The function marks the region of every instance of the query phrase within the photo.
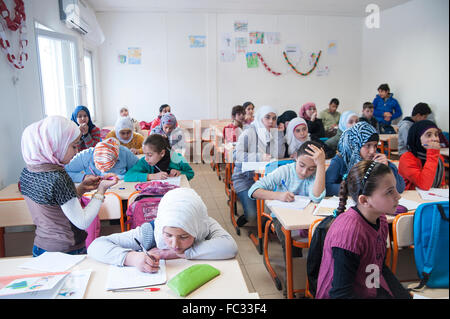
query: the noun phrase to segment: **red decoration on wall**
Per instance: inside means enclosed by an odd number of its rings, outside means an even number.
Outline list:
[[[265,62],[263,58],[260,53],[257,52],[257,55],[261,62],[263,64],[267,71],[268,71],[277,76],[281,75],[283,73],[281,73],[274,71],[269,67],[268,66]]]

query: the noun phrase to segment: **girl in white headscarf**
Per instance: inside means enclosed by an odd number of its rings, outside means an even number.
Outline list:
[[[134,128],[131,118],[127,116],[128,117],[119,117],[115,125],[115,129],[111,131],[106,135],[105,139],[112,137],[116,138],[120,141],[121,145],[125,146],[131,150],[135,155],[139,154],[143,154],[142,145],[145,138],[140,134],[133,132]]]
[[[234,171],[232,177],[233,184],[238,198],[242,205],[245,213],[237,219],[237,226],[242,226],[248,222],[256,220],[257,213],[256,208],[256,201],[249,198],[247,194],[254,181],[254,171],[242,171],[242,162],[266,162],[284,157],[285,151],[284,135],[282,131],[278,131],[277,126],[277,112],[272,106],[262,106],[258,108],[253,121],[250,126],[241,133],[238,139],[234,155],[235,165]]]
[[[159,259],[172,259],[176,258],[197,259],[226,259],[235,257],[237,253],[237,247],[236,243],[229,233],[224,230],[217,221],[208,216],[206,206],[200,197],[192,188],[177,188],[166,193],[161,200],[158,209],[158,215],[154,221],[145,223],[127,232],[100,237],[93,241],[88,249],[89,256],[101,262],[121,266],[134,266],[143,272],[153,272],[158,270]],[[136,242],[135,238],[139,241],[152,257],[147,256]]]
[[[286,132],[286,141],[288,145],[288,156],[295,157],[296,152],[303,143],[311,139],[308,131],[307,122],[303,118],[297,117],[290,121],[287,127]]]
[[[82,254],[86,252],[85,246],[86,230],[97,215],[107,189],[118,182],[115,174],[104,175],[113,179],[109,180],[94,176],[87,176],[77,188],[64,168],[77,152],[81,137],[81,131],[75,123],[61,116],[50,116],[26,127],[22,135],[22,154],[26,165],[20,176],[19,188],[24,198],[36,227],[33,251],[33,256],[37,256],[46,251],[74,254]],[[83,209],[78,198],[86,192],[94,189],[98,190],[88,205]]]

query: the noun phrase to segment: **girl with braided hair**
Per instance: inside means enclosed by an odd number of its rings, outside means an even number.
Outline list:
[[[385,214],[395,213],[400,196],[396,188],[396,180],[390,168],[386,165],[378,162],[364,160],[355,164],[350,170],[347,177],[341,182],[339,206],[336,211],[337,216],[326,235],[317,285],[316,298],[337,298],[341,299],[354,298],[381,298],[385,299],[396,298],[408,299],[412,297],[385,265],[386,245],[388,233],[388,224]],[[352,198],[356,205],[346,210],[346,206],[348,195]]]

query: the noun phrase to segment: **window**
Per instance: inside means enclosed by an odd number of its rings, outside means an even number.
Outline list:
[[[36,32],[41,85],[41,90],[44,108],[44,112],[47,116],[54,115],[59,115],[70,118],[71,114],[75,107],[81,104],[80,94],[79,79],[76,38],[44,29],[37,25]]]
[[[85,78],[86,90],[87,106],[89,109],[93,122],[96,117],[95,110],[96,110],[95,103],[95,91],[94,87],[95,83],[94,80],[93,57],[92,52],[88,50],[84,50],[84,58]]]

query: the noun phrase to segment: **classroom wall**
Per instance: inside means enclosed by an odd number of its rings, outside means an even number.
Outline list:
[[[448,118],[449,117],[449,2],[445,0],[414,0],[404,4],[381,12],[380,29],[368,29],[363,24],[363,32],[361,76],[362,81],[361,90],[361,100],[367,100],[372,101],[377,93],[377,87],[382,83],[388,83],[395,97],[399,100],[404,116],[410,116],[413,108],[418,102],[427,102],[435,114],[438,126],[445,131],[449,130]]]
[[[338,97],[341,101],[341,111],[360,105],[360,64],[362,36],[361,18],[317,16],[201,13],[98,12],[97,17],[107,40],[99,49],[99,66],[103,121],[104,125],[113,125],[117,118],[119,109],[123,104],[129,107],[131,115],[139,120],[152,121],[156,116],[160,104],[169,103],[178,119],[229,118],[232,106],[251,100],[256,106],[267,104],[274,106],[280,113],[290,108],[297,110],[305,102],[314,101],[320,110],[326,108],[331,97]],[[255,69],[247,69],[244,53],[236,54],[235,62],[222,62],[219,57],[223,33],[231,33],[233,37],[244,33],[234,31],[233,22],[241,19],[248,20],[248,31],[281,32],[281,43],[277,45],[253,45],[248,48],[260,52],[270,67],[279,72],[291,71],[278,78],[267,72],[262,65]],[[328,76],[319,77],[315,73],[303,78],[289,68],[281,54],[287,44],[299,44],[304,53],[299,65],[300,71],[304,72],[308,68],[306,54],[310,51],[323,51],[319,65],[328,65],[331,71]],[[117,54],[127,54],[128,47],[142,47],[142,65],[119,64]],[[206,35],[206,48],[189,48],[188,35]],[[330,39],[338,42],[337,55],[328,55],[326,48]]]

